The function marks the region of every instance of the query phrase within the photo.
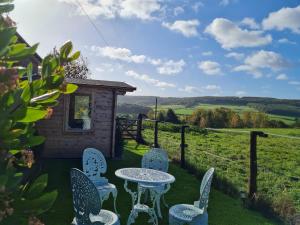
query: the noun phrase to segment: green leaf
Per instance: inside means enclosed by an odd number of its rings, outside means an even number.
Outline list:
[[[28,84],[24,87],[21,97],[25,103],[28,103],[29,102],[31,98],[31,94],[30,85]]]
[[[46,78],[47,86],[50,89],[55,89],[59,88],[59,86],[63,83],[64,79],[64,77],[63,76],[55,75],[54,76],[50,76]]]
[[[70,57],[68,61],[73,61],[79,58],[81,53],[79,52],[81,51],[78,51],[76,52]]]
[[[40,176],[31,184],[26,192],[25,197],[31,199],[33,199],[39,197],[42,193],[46,187],[48,182],[48,176],[49,175],[45,174]]]
[[[41,136],[31,136],[31,137],[27,139],[26,146],[30,148],[35,146],[42,145],[40,144],[44,143],[45,139],[45,137]]]
[[[14,27],[10,27],[2,30],[0,30],[0,35],[1,39],[0,44],[0,56],[2,56],[9,44],[11,40],[15,34],[16,32],[16,28]]]
[[[31,47],[24,48],[24,49],[19,52],[15,54],[13,54],[9,53],[6,59],[6,60],[13,61],[18,61],[23,60],[35,54],[38,46],[38,44],[36,44]]]
[[[3,5],[0,5],[0,14],[7,13],[13,10],[14,9],[14,5],[12,4],[7,4]]]
[[[67,84],[66,87],[65,91],[62,92],[65,94],[70,94],[76,91],[78,87],[77,85],[73,84]]]
[[[12,190],[18,189],[17,188],[20,183],[21,183],[23,176],[23,174],[21,173],[17,173],[14,171],[15,172],[10,172],[10,177],[9,175],[8,180],[6,185],[7,189]]]
[[[60,49],[60,55],[61,59],[63,59],[64,60],[68,58],[68,56],[71,52],[73,48],[73,45],[71,41],[67,41]]]
[[[33,215],[39,215],[47,211],[51,208],[55,201],[57,197],[58,193],[57,191],[51,191],[53,192],[46,193],[44,194],[38,198],[32,200],[24,199],[17,199],[19,200],[13,203],[13,207],[17,212],[21,212],[22,214]]]
[[[29,82],[31,83],[32,81],[33,65],[31,62],[30,62],[27,67],[27,77]]]
[[[10,154],[15,155],[21,152],[21,150],[9,150],[9,152]]]
[[[9,47],[9,51],[8,54],[12,54],[13,55],[18,54],[24,50],[27,46],[26,44],[22,43],[19,43],[12,45]]]
[[[27,107],[25,111],[25,114],[23,118],[17,120],[17,122],[21,122],[26,123],[35,122],[44,118],[47,114],[47,110],[35,108],[33,107]]]

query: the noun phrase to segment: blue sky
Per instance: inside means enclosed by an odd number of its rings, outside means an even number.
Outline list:
[[[204,0],[200,1],[150,0],[15,0],[15,10],[11,15],[18,25],[18,30],[29,43],[41,43],[38,52],[42,57],[50,52],[54,46],[59,46],[67,40],[72,40],[76,49],[80,50],[87,59],[92,73],[91,78],[96,79],[124,81],[137,87],[136,95],[177,96],[262,96],[298,99],[300,94],[300,2],[295,0]],[[101,32],[102,36],[98,34],[85,13],[87,13],[93,22]]]

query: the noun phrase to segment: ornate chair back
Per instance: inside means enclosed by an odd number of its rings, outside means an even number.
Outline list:
[[[210,168],[205,174],[202,180],[200,188],[200,195],[199,204],[197,205],[200,209],[204,209],[205,212],[208,206],[209,196],[209,195],[211,187],[212,180],[214,171],[214,168]]]
[[[142,162],[142,168],[146,168],[158,170],[163,172],[167,172],[168,170],[169,164],[167,152],[165,150],[158,148],[152,148],[154,149],[150,149],[147,153],[143,155]]]
[[[70,173],[71,177],[71,184],[73,199],[73,207],[75,212],[75,216],[76,224],[81,225],[101,225],[104,224],[99,222],[93,223],[90,220],[90,214],[95,215],[99,215],[101,208],[101,202],[99,194],[97,189],[91,180],[81,171],[75,168],[72,168]]]
[[[83,155],[82,161],[83,165],[83,171],[92,181],[99,182],[107,183],[107,179],[103,177],[101,177],[101,174],[105,174],[107,170],[107,164],[104,155],[98,150],[94,148],[88,148],[84,150]]]

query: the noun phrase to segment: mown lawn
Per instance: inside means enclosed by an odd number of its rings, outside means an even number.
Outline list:
[[[54,206],[49,212],[42,216],[42,220],[48,225],[61,225],[68,224],[72,221],[73,213],[70,185],[69,172],[72,167],[81,168],[81,160],[62,160],[46,160],[43,165],[43,172],[49,173],[49,190],[57,189],[59,193],[58,198]],[[257,212],[251,211],[242,207],[241,202],[213,189],[210,196],[209,211],[209,225],[270,225],[279,223],[265,218]],[[124,156],[122,160],[108,160],[108,171],[107,176],[112,183],[116,184],[119,192],[117,201],[118,205],[118,209],[121,215],[121,224],[126,224],[127,218],[129,214],[131,206],[131,200],[129,194],[123,190],[123,181],[114,175],[114,171],[119,168],[128,167],[140,167],[141,156],[148,150],[148,147],[142,146],[137,146],[134,142],[130,142],[125,145]],[[167,202],[171,205],[178,203],[191,203],[198,198],[200,181],[195,177],[176,165],[171,164],[169,172],[176,177],[176,181],[172,186],[166,197]],[[168,209],[162,207],[164,219],[159,221],[159,225],[167,225]],[[148,219],[146,215],[141,215],[135,223],[139,225],[146,225]],[[112,200],[104,203],[103,208],[113,210]]]

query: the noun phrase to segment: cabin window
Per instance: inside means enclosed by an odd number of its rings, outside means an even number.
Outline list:
[[[70,96],[69,109],[68,121],[67,126],[68,124],[68,129],[81,130],[90,130],[91,128],[91,95],[85,94],[71,94]]]

